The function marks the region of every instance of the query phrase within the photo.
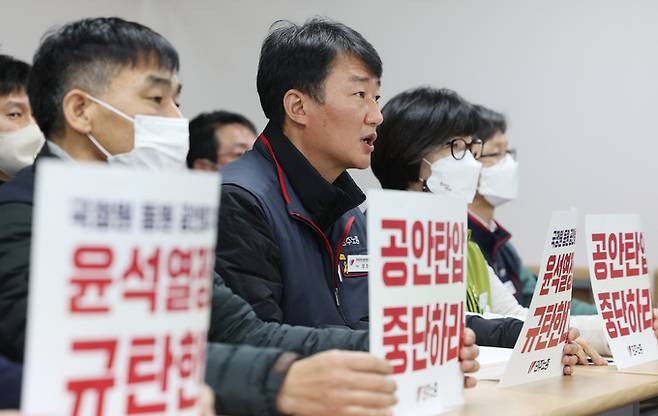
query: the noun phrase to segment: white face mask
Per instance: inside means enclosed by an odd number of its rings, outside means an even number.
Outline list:
[[[518,170],[518,163],[511,155],[507,154],[503,160],[490,167],[485,167],[481,169],[478,191],[491,205],[495,207],[514,199],[518,196],[519,175]]]
[[[45,141],[44,136],[37,125],[33,123],[16,131],[4,133],[0,132],[0,171],[4,172],[12,177],[21,169],[33,163],[36,155]]]
[[[112,155],[90,134],[86,135],[92,142],[106,157],[109,164],[144,168],[151,170],[161,170],[182,169],[186,168],[186,159],[189,148],[189,119],[180,118],[138,115],[133,118],[101,100],[88,95],[88,98],[134,124],[134,148],[127,153]]]
[[[430,191],[435,194],[448,195],[468,203],[472,202],[477,189],[478,177],[481,167],[481,163],[474,158],[470,151],[467,151],[464,157],[460,160],[456,160],[452,156],[448,156],[431,163],[425,159],[422,160],[431,166],[431,174],[426,183]]]

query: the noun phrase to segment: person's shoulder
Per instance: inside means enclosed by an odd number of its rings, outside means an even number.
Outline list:
[[[235,161],[229,164],[221,171],[222,179],[222,183],[228,185],[237,185],[252,192],[262,194],[273,188],[278,187],[278,179],[275,166],[257,150],[251,150]]]
[[[33,200],[35,173],[32,165],[29,165],[21,170],[9,181],[4,184],[0,189],[0,204],[13,203],[22,203],[32,205]]]

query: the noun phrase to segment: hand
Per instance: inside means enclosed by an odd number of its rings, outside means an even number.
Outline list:
[[[578,357],[577,354],[580,348],[580,347],[575,341],[580,335],[578,330],[575,328],[570,328],[569,330],[567,343],[564,345],[562,363],[564,365],[563,374],[566,375],[573,375],[573,369],[572,367],[576,365],[578,361]]]
[[[658,337],[658,308],[654,308],[653,311],[653,330],[656,337],[657,339]]]
[[[204,384],[201,391],[200,398],[201,407],[200,412],[200,416],[215,416],[214,401],[214,394],[212,390],[209,386]]]
[[[608,364],[607,360],[601,357],[601,355],[593,348],[589,344],[584,338],[579,337],[574,341],[580,348],[576,354],[578,358],[578,364],[583,365],[588,365],[588,356],[592,359],[593,364],[599,366],[607,366]]]
[[[397,402],[394,393],[397,387],[395,382],[387,377],[392,371],[391,366],[384,360],[364,352],[331,350],[295,362],[290,367],[277,398],[277,408],[282,414],[332,416],[387,416],[392,414],[389,408]]]
[[[478,371],[480,367],[479,363],[477,360],[479,353],[479,348],[475,343],[476,337],[475,333],[469,328],[465,328],[464,331],[463,344],[459,356],[461,363],[461,368],[464,373],[472,373]],[[464,376],[464,388],[470,388],[475,386],[477,382],[476,377]]]

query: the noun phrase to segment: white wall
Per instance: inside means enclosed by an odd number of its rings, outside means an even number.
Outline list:
[[[181,54],[184,89],[182,100],[184,112],[191,117],[203,110],[225,108],[243,112],[260,125],[264,125],[255,88],[255,76],[260,44],[273,20],[285,18],[300,22],[313,15],[325,15],[342,21],[360,31],[375,45],[384,60],[383,100],[407,88],[425,84],[455,89],[467,98],[504,112],[510,119],[509,138],[519,151],[522,175],[522,198],[500,210],[500,221],[514,233],[514,242],[527,263],[538,263],[550,210],[576,205],[582,213],[640,212],[648,238],[649,260],[653,267],[658,266],[658,200],[654,194],[655,166],[658,101],[658,2],[647,0],[622,1],[600,0],[516,0],[334,1],[232,1],[116,0],[111,2],[91,1],[0,1],[0,51],[29,60],[46,28],[84,16],[117,15],[145,23],[169,38]],[[365,188],[376,182],[365,172],[355,175]],[[577,263],[585,266],[583,239]]]

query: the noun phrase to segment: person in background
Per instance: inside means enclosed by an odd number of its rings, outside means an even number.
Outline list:
[[[20,169],[31,164],[44,142],[44,137],[32,116],[31,108],[26,91],[27,80],[30,68],[28,64],[7,55],[0,55],[0,186],[12,178]]]
[[[475,106],[481,124],[475,135],[484,142],[480,161],[482,165],[479,178],[478,189],[472,202],[469,206],[469,214],[468,221],[472,239],[480,248],[488,263],[494,270],[496,274],[523,307],[528,307],[532,298],[538,278],[527,269],[511,241],[512,236],[507,229],[500,225],[495,218],[496,208],[518,197],[519,167],[515,150],[511,149],[506,135],[507,123],[503,115],[480,105]],[[597,313],[596,306],[573,298],[571,306],[571,315],[592,315]]]
[[[222,169],[228,164],[237,159],[253,147],[256,138],[257,132],[253,123],[241,114],[221,110],[200,114],[190,121],[189,129],[190,133],[189,142],[189,152],[187,158],[187,164],[190,169],[217,171]]]

